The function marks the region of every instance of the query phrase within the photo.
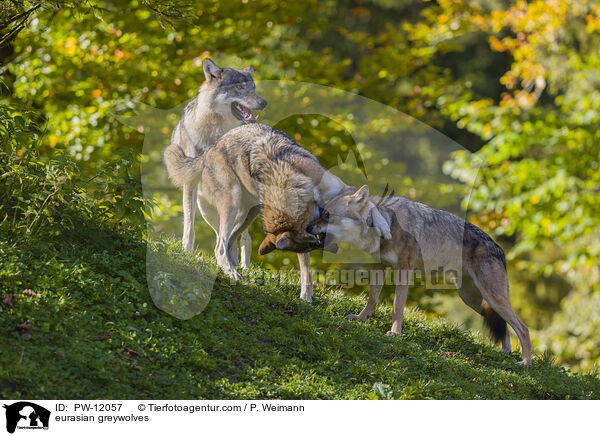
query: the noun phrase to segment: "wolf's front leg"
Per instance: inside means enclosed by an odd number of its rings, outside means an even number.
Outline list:
[[[252,241],[248,231],[248,228],[241,233],[240,239],[240,250],[241,254],[240,257],[241,265],[243,269],[249,269],[251,263]]]
[[[194,227],[195,207],[198,187],[195,185],[183,185],[183,203],[184,225],[182,241],[183,248],[186,250],[192,250],[194,245],[195,239]]]
[[[408,291],[408,284],[400,284],[400,283],[396,285],[394,300],[393,304],[392,321],[392,325],[391,330],[386,333],[388,335],[396,335],[400,337],[404,314],[404,309],[406,302]]]
[[[310,257],[309,253],[298,253],[299,266],[301,277],[301,291],[300,298],[308,302],[312,302],[313,288],[312,275],[310,271]]]
[[[383,285],[383,282],[380,283],[376,281],[373,281],[370,286],[370,290],[368,300],[365,306],[359,314],[351,314],[347,316],[347,319],[352,320],[356,320],[365,321],[371,316],[377,305],[378,299],[381,289]],[[377,274],[374,275],[377,276]]]

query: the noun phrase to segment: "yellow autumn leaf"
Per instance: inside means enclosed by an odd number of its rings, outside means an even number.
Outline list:
[[[65,47],[65,52],[70,55],[72,55],[75,53],[77,46],[77,39],[73,37],[70,37],[66,39],[64,47]]]
[[[502,52],[506,50],[507,50],[507,46],[495,36],[491,36],[487,39],[491,49],[498,52]]]

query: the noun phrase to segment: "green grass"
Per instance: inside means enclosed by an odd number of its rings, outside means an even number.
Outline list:
[[[550,357],[536,357],[531,368],[518,367],[519,354],[503,355],[484,338],[449,325],[442,318],[429,319],[417,309],[407,310],[402,339],[384,335],[392,321],[389,307],[380,307],[367,324],[345,320],[346,314],[359,312],[365,296],[351,297],[339,291],[317,289],[312,306],[300,300],[295,276],[277,283],[254,284],[261,275],[260,268],[252,268],[245,283],[232,283],[216,270],[213,259],[202,262],[183,252],[172,241],[152,243],[149,266],[152,295],[162,308],[186,319],[179,319],[156,307],[149,291],[146,276],[146,245],[127,231],[89,224],[86,230],[46,240],[42,233],[26,243],[15,244],[10,238],[0,238],[1,263],[0,288],[3,297],[12,294],[21,296],[10,305],[0,302],[0,394],[3,398],[130,399],[153,398],[178,399],[362,399],[379,397],[409,399],[533,399],[600,398],[600,379],[593,375],[579,375],[552,364]],[[29,320],[33,331],[30,339],[23,338],[15,326]],[[23,289],[32,289],[42,296],[24,295]],[[175,282],[164,284],[165,271]],[[210,294],[212,278],[218,273],[214,288]],[[111,337],[101,338],[109,330]]]
[[[361,310],[365,296],[351,297],[338,290],[316,290],[312,306],[299,299],[298,275],[278,275],[264,282],[262,269],[254,267],[242,283],[232,283],[222,275],[209,255],[202,261],[182,251],[174,240],[152,241],[149,248],[140,237],[141,229],[128,225],[121,195],[93,201],[73,165],[64,159],[46,163],[37,161],[32,150],[27,161],[13,154],[0,156],[0,398],[73,399],[188,399],[361,399],[365,398],[508,399],[600,398],[600,377],[574,373],[553,364],[549,356],[535,358],[531,368],[518,367],[519,354],[503,355],[484,338],[413,309],[407,311],[402,338],[385,336],[391,321],[390,307],[381,306],[367,324],[346,320],[346,315]],[[129,184],[114,185],[114,192],[128,192]]]

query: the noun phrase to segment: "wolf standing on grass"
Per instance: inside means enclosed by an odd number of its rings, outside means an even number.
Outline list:
[[[242,69],[220,68],[207,57],[203,62],[203,69],[206,80],[200,87],[197,96],[184,108],[181,118],[173,130],[170,147],[177,146],[181,147],[187,156],[193,157],[201,155],[207,148],[213,146],[221,136],[236,126],[246,122],[253,122],[257,120],[252,111],[265,109],[267,101],[256,93],[252,76],[253,66]],[[206,222],[217,232],[220,225],[203,211],[202,188],[196,184],[182,184],[183,198],[184,227],[182,241],[184,249],[193,250],[195,238],[194,228],[195,206],[196,202]],[[241,263],[244,268],[250,268],[251,240],[247,230],[240,235],[241,255]],[[237,244],[233,244],[236,251],[235,256],[237,260]],[[166,160],[169,154],[164,154]],[[178,180],[171,178],[177,184]]]
[[[424,268],[431,270],[438,266],[444,268],[450,263],[454,268],[457,259],[462,260],[462,266],[474,280],[477,289],[459,288],[459,296],[467,305],[483,316],[496,339],[502,341],[502,351],[511,352],[511,346],[507,323],[513,327],[521,343],[523,359],[520,363],[526,366],[531,364],[532,346],[528,328],[518,317],[510,304],[508,278],[503,250],[482,230],[448,212],[431,208],[423,204],[400,197],[369,197],[369,188],[365,185],[354,194],[335,197],[325,207],[325,211],[317,221],[309,226],[308,230],[315,234],[326,233],[325,247],[331,241],[347,242],[358,249],[381,258],[376,270],[384,270],[388,267],[400,272],[410,272]],[[392,325],[388,334],[400,336],[404,309],[410,282],[403,279],[397,282],[393,305]],[[372,283],[367,303],[359,315],[349,315],[349,319],[367,320],[375,309],[382,283]],[[371,222],[374,209],[388,221],[392,235],[391,240],[385,240],[372,231]]]

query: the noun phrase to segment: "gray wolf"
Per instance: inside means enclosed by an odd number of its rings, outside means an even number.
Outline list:
[[[513,327],[521,343],[523,359],[519,364],[530,365],[532,346],[528,329],[515,313],[509,301],[509,287],[504,252],[488,235],[477,227],[447,212],[431,208],[423,204],[396,196],[383,197],[370,196],[368,187],[364,186],[352,194],[343,194],[334,198],[326,205],[321,217],[307,228],[313,234],[326,233],[325,247],[332,241],[348,242],[358,249],[380,257],[381,262],[376,268],[380,270],[390,267],[395,270],[411,272],[427,264],[445,266],[457,258],[462,259],[462,265],[475,282],[477,289],[472,292],[462,286],[458,294],[465,303],[483,316],[494,337],[502,342],[502,350],[507,352],[511,350],[510,338],[506,322]],[[409,284],[405,279],[396,283],[393,307],[392,325],[388,334],[400,335]],[[372,282],[368,300],[363,310],[357,315],[350,315],[349,319],[367,320],[375,309],[382,284]],[[375,208],[386,219],[391,228],[392,240],[384,240],[370,227]]]
[[[196,96],[184,108],[181,118],[173,130],[170,147],[180,146],[186,155],[191,157],[201,155],[207,148],[212,147],[223,134],[242,123],[257,121],[252,111],[265,109],[267,101],[256,93],[254,82],[252,78],[253,66],[242,69],[220,68],[211,60],[207,58],[203,62],[203,69],[206,80],[200,87]],[[195,239],[194,228],[195,205],[196,201],[203,217],[215,230],[218,226],[218,222],[210,222],[210,217],[202,208],[202,188],[195,184],[190,184],[175,177],[170,177],[183,191],[184,227],[182,241],[183,247],[188,250],[193,249]],[[250,267],[251,242],[249,234],[246,230],[241,236],[241,248],[242,266]],[[163,152],[163,159],[167,159],[171,154]],[[167,169],[173,166],[165,160]],[[237,253],[237,241],[234,249]]]
[[[265,254],[275,249],[298,252],[301,275],[301,299],[312,301],[312,282],[309,253],[311,249],[323,248],[323,238],[305,231],[309,224],[320,216],[324,202],[345,192],[353,192],[354,188],[347,186],[338,178],[323,168],[312,154],[300,146],[284,133],[262,124],[254,123],[236,127],[225,134],[212,146],[196,157],[188,157],[180,147],[169,146],[165,151],[165,160],[170,178],[179,186],[201,186],[202,194],[199,198],[204,216],[218,234],[215,252],[218,265],[233,279],[241,279],[240,273],[236,271],[237,261],[233,247],[237,238],[260,213],[263,227],[267,236],[261,245],[259,252]],[[383,216],[376,216],[375,229],[386,237],[391,237],[389,227]]]

